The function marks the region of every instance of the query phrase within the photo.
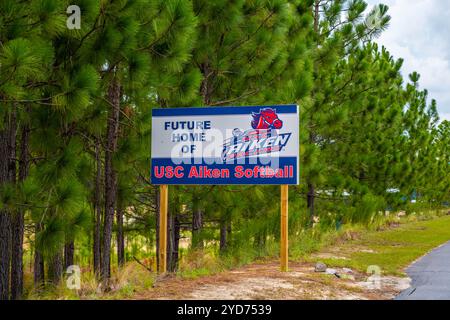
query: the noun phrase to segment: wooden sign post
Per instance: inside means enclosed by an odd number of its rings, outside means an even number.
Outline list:
[[[281,272],[287,272],[288,270],[288,239],[288,192],[289,188],[288,185],[281,185],[281,201],[280,205],[281,209],[281,222],[280,229],[281,227],[280,249],[280,260]]]
[[[160,185],[160,196],[159,219],[159,268],[158,273],[162,274],[166,273],[167,269],[167,232],[168,210],[168,185]]]

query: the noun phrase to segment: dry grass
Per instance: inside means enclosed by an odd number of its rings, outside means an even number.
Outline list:
[[[27,298],[33,300],[39,299],[50,300],[73,300],[112,299],[129,299],[140,292],[148,290],[153,286],[156,278],[156,274],[149,271],[142,266],[134,262],[130,262],[123,267],[115,271],[107,286],[103,285],[89,270],[81,273],[80,290],[69,289],[67,285],[67,276],[58,285],[50,284],[46,284],[44,288],[32,289],[28,291]]]

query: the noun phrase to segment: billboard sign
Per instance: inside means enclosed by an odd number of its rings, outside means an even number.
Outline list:
[[[299,108],[295,105],[279,105],[275,106],[182,108],[154,109],[152,116],[151,180],[154,185],[297,185],[299,181]]]

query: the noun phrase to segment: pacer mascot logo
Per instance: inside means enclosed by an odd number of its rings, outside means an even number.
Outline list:
[[[270,108],[264,108],[266,109],[261,109],[259,113],[254,113],[252,114],[253,120],[251,123],[253,129],[259,129],[257,130],[266,129],[280,129],[283,127],[283,123],[279,118],[274,109]]]
[[[253,120],[251,122],[252,129],[247,130],[243,132],[237,128],[233,130],[233,137],[224,141],[222,156],[222,160],[225,162],[237,159],[245,158],[273,153],[274,152],[280,152],[287,144],[292,134],[293,133],[283,133],[281,134],[277,131],[283,127],[283,122],[277,114],[275,109],[269,108],[261,109],[259,113],[252,113]]]

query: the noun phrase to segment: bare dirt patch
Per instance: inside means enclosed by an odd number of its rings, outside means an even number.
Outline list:
[[[178,277],[171,277],[160,280],[154,288],[134,298],[139,299],[160,299],[215,300],[310,300],[314,299],[325,300],[374,300],[391,299],[402,290],[398,285],[399,279],[389,279],[389,281],[381,281],[382,287],[372,287],[367,281],[367,275],[354,273],[355,280],[340,279],[333,275],[328,275],[314,272],[314,266],[306,263],[291,263],[290,272],[286,273],[280,273],[278,262],[274,261],[262,264],[254,264],[235,270],[224,272],[216,275],[203,277],[196,279],[182,279]]]

